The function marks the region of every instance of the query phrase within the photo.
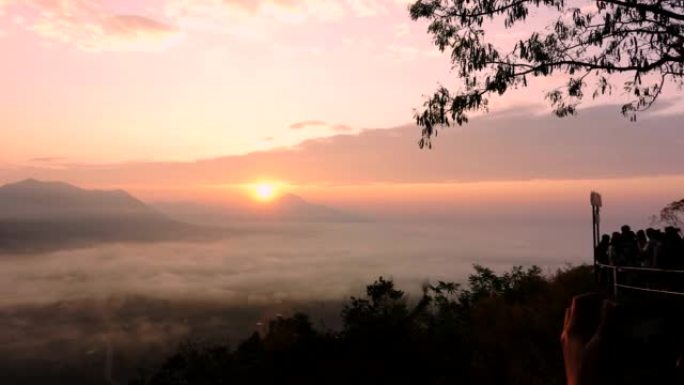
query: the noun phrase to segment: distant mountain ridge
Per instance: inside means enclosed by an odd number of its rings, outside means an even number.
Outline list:
[[[286,194],[271,203],[266,215],[270,215],[276,218],[286,220],[327,221],[361,221],[365,220],[359,216],[326,206],[318,204],[311,203],[299,196],[294,194]]]
[[[45,219],[49,218],[62,219],[87,216],[92,217],[135,215],[161,217],[162,215],[123,190],[87,190],[62,182],[44,182],[33,179],[28,179],[20,182],[0,186],[0,218],[29,219]]]
[[[122,190],[88,190],[60,182],[45,182],[32,179],[28,179],[20,182],[0,186],[0,254],[42,252],[90,245],[106,242],[149,242],[204,238],[217,235],[215,230],[187,224],[171,219]]]
[[[368,219],[358,215],[322,205],[311,203],[296,194],[285,194],[271,202],[239,206],[228,206],[208,205],[189,202],[160,202],[152,205],[168,216],[185,222],[218,225],[229,225],[236,221],[253,221],[306,222],[362,222]]]

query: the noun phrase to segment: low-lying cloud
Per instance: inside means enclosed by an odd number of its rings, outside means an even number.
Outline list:
[[[52,302],[86,297],[105,298],[114,295],[141,295],[154,298],[203,299],[243,305],[270,304],[284,301],[337,300],[344,298],[378,275],[390,275],[414,284],[428,278],[451,279],[462,278],[472,263],[483,257],[495,264],[533,263],[561,264],[576,257],[574,244],[586,234],[581,230],[555,237],[527,249],[518,247],[544,238],[534,232],[526,232],[524,226],[517,232],[510,231],[494,246],[483,245],[480,241],[494,224],[490,223],[481,227],[463,224],[356,223],[352,224],[314,224],[286,225],[264,224],[260,228],[238,233],[225,241],[190,243],[117,244],[37,255],[5,256],[0,260],[0,305]],[[415,266],[419,260],[421,265],[420,273],[416,273]]]
[[[584,227],[558,227],[551,233],[518,226],[487,240],[488,234],[498,231],[490,224],[475,229],[469,224],[356,224],[279,226],[273,225],[223,241],[203,244],[167,243],[129,245],[121,244],[35,255],[0,258],[0,375],[9,383],[42,384],[69,377],[71,383],[88,384],[102,383],[107,375],[119,382],[129,378],[140,368],[152,369],[177,348],[180,342],[190,338],[236,346],[238,342],[280,313],[287,314],[297,310],[306,311],[318,327],[335,327],[342,304],[349,296],[363,294],[364,285],[381,276],[392,278],[414,298],[426,280],[463,280],[475,262],[500,270],[507,269],[512,265],[538,263],[550,271],[569,262],[583,261],[576,244],[588,241]]]

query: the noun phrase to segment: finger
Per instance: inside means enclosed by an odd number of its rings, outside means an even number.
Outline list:
[[[604,297],[600,294],[596,293],[590,293],[578,296],[573,299],[568,326],[570,332],[587,341],[594,335],[601,319],[601,309]]]
[[[565,309],[565,313],[564,318],[563,325],[560,337],[561,341],[568,337],[569,329],[570,318],[571,312],[571,308],[569,307]]]

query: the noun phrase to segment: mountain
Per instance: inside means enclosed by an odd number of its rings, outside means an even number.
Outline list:
[[[42,252],[90,245],[105,242],[149,242],[169,240],[201,238],[211,235],[213,231],[173,220],[122,190],[104,191],[83,189],[62,182],[45,182],[30,179],[0,187],[0,254]]]
[[[251,203],[247,204],[225,206],[207,205],[190,202],[159,202],[153,206],[173,218],[191,223],[218,225],[230,225],[238,221],[242,222],[247,221],[307,222],[357,222],[368,220],[360,216],[322,205],[311,203],[299,196],[292,194],[287,194],[271,202],[255,204]]]
[[[363,220],[361,217],[332,208],[325,206],[311,203],[296,195],[292,194],[286,194],[277,200],[272,206],[272,214],[275,218],[287,220],[324,221],[341,221],[345,222],[352,221],[359,221]]]
[[[141,217],[158,217],[162,216],[123,190],[103,191],[97,191],[81,189],[72,185],[60,182],[43,182],[32,179],[28,179],[17,183],[9,184],[0,187],[0,219],[37,220],[79,218],[104,218],[132,216]]]

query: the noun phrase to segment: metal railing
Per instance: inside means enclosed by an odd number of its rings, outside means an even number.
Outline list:
[[[657,274],[680,274],[684,279],[684,270],[678,270],[657,268],[613,265],[607,264],[595,263],[595,269],[607,269],[612,271],[612,281],[611,283],[614,297],[618,298],[619,289],[626,289],[635,291],[655,293],[680,296],[684,296],[684,292],[651,288],[620,283],[618,279],[619,273],[628,272],[659,273]]]

